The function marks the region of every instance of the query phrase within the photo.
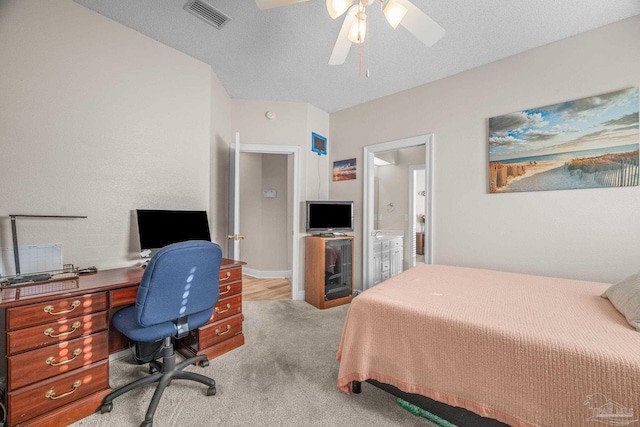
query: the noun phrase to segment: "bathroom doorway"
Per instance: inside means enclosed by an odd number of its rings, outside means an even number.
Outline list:
[[[374,244],[382,238],[402,236],[404,240],[404,269],[417,264],[413,254],[417,252],[418,230],[424,229],[421,262],[432,263],[432,228],[431,201],[433,134],[428,134],[364,147],[363,233],[363,291],[376,284],[378,263],[374,253]],[[424,148],[417,157],[412,157],[412,165],[417,172],[421,167],[424,171],[422,179],[423,185],[414,184],[412,189],[411,182],[420,178],[419,172],[410,174],[406,165],[402,174],[403,196],[398,195],[397,186],[395,193],[382,187],[383,174],[376,174],[375,158],[382,158],[392,164],[394,160],[390,160],[398,150],[417,149],[419,146]],[[424,191],[424,206],[420,205],[417,198],[410,194],[418,191]],[[424,214],[424,226],[420,225],[417,214]],[[421,207],[424,212],[417,212]]]

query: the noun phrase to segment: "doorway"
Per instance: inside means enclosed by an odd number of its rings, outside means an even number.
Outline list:
[[[419,204],[412,193],[408,199],[410,204],[413,199],[413,205],[403,208],[406,214],[402,214],[406,226],[401,227],[402,233],[405,238],[405,254],[412,255],[417,251],[418,238],[415,231],[424,229],[423,263],[431,263],[433,258],[432,249],[432,171],[433,133],[364,147],[363,232],[363,259],[362,263],[363,291],[376,284],[376,264],[374,254],[374,244],[379,238],[379,234],[387,231],[374,228],[384,225],[376,211],[375,202],[380,203],[378,191],[380,184],[379,179],[376,186],[375,169],[375,158],[387,156],[394,151],[424,146],[424,162],[414,166],[416,178],[419,174],[420,167],[424,168],[423,185],[414,184],[414,189],[410,189],[413,178],[405,184],[408,192],[424,191],[424,212],[417,212]],[[394,212],[398,206],[392,201],[384,201],[384,209],[388,212]],[[413,256],[406,256],[405,266],[410,267],[416,264],[416,260]],[[423,213],[425,218],[424,226],[419,225],[417,217],[418,213]],[[418,186],[425,190],[417,190]]]
[[[236,143],[231,146],[231,156],[229,204],[229,240],[236,248],[233,252],[234,258],[244,260],[241,254],[241,242],[246,239],[243,223],[246,224],[252,235],[259,234],[262,240],[264,231],[270,225],[262,223],[262,216],[251,215],[256,209],[242,208],[243,193],[248,190],[255,192],[254,197],[263,200],[286,199],[285,213],[280,212],[280,216],[286,216],[286,229],[281,242],[279,251],[286,257],[286,266],[284,270],[279,267],[275,270],[269,267],[269,259],[255,269],[248,265],[246,271],[265,278],[271,278],[285,274],[290,276],[291,288],[290,299],[303,299],[304,292],[299,290],[299,233],[294,224],[299,215],[299,147],[289,146],[250,144],[240,144],[238,135],[236,135]],[[286,165],[286,188],[283,192],[278,190],[270,179],[263,180],[259,183],[248,183],[248,187],[243,187],[242,178],[244,172],[242,159],[245,154],[259,155],[251,160],[255,162],[258,158],[261,164],[269,164],[268,168],[272,169]],[[273,206],[268,206],[270,215],[274,214]],[[262,155],[269,159],[263,163]],[[266,245],[271,237],[266,236]],[[283,209],[281,205],[278,209]]]

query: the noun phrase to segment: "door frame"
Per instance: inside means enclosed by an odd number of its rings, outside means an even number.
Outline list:
[[[300,217],[300,197],[299,193],[300,173],[300,148],[296,146],[257,144],[245,144],[239,144],[239,153],[270,154],[278,154],[293,155],[293,170],[292,179],[293,183],[288,183],[288,185],[293,185],[293,195],[292,208],[293,228],[291,238],[292,251],[291,276],[291,298],[294,300],[300,300],[304,299],[304,289],[299,290],[299,278],[300,238],[297,223]]]
[[[408,138],[370,145],[363,148],[364,165],[363,170],[364,177],[363,182],[363,253],[362,266],[363,290],[369,289],[373,274],[372,266],[373,252],[373,224],[374,208],[373,204],[374,198],[374,158],[375,154],[423,145],[425,145],[425,157],[424,161],[425,171],[425,213],[426,217],[425,226],[425,263],[433,263],[433,232],[432,228],[433,220],[432,179],[433,171],[433,146],[435,139],[434,134],[425,134]]]
[[[426,168],[424,164],[409,165],[409,194],[408,198],[409,204],[409,212],[412,217],[408,222],[408,226],[407,230],[410,237],[409,244],[404,247],[408,247],[411,260],[407,264],[408,268],[414,267],[416,264],[417,243],[416,238],[416,228],[417,220],[415,215],[416,175],[417,171],[424,170],[426,175]],[[425,191],[425,202],[426,200],[426,189]]]

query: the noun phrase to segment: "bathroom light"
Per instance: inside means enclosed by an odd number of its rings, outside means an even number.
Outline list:
[[[326,0],[326,4],[328,12],[332,19],[335,19],[345,13],[349,7],[353,4],[353,0]]]
[[[407,8],[401,4],[394,0],[387,0],[383,7],[383,12],[387,20],[392,27],[396,29],[399,24],[407,13]]]

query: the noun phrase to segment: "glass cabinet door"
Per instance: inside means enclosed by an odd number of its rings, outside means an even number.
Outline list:
[[[325,244],[325,300],[329,300],[344,297],[351,294],[352,284],[352,241],[349,239],[339,239],[335,240],[327,240]]]

